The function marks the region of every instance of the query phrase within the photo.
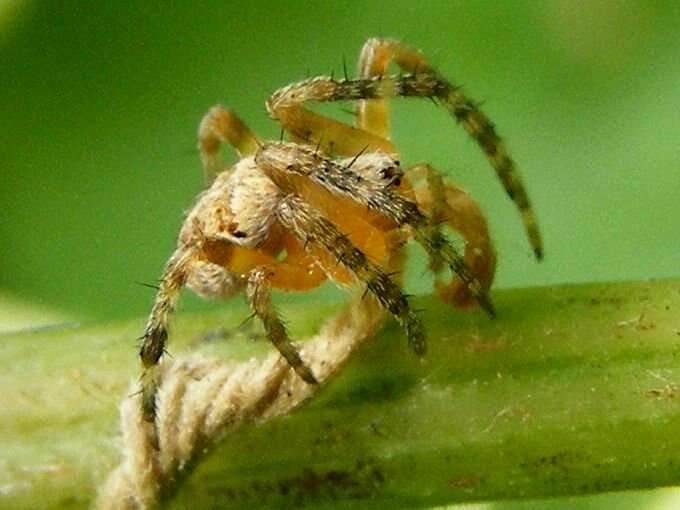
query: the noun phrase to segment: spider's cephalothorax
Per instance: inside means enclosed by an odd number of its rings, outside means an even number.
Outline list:
[[[184,285],[205,298],[222,299],[244,291],[254,313],[263,322],[267,336],[304,381],[316,383],[314,375],[299,357],[271,303],[270,288],[303,292],[318,286],[329,278],[342,285],[360,284],[403,326],[410,345],[419,356],[426,351],[424,330],[394,276],[402,264],[401,246],[409,237],[419,243],[428,255],[438,293],[445,301],[460,305],[476,302],[493,315],[493,309],[487,294],[495,272],[495,256],[484,218],[475,202],[463,191],[447,182],[429,165],[421,164],[404,171],[389,137],[386,98],[402,96],[429,98],[445,107],[480,145],[519,210],[536,256],[543,256],[540,237],[524,187],[491,121],[459,90],[435,71],[419,53],[392,39],[368,39],[360,54],[357,79],[313,78],[284,87],[273,94],[266,103],[270,115],[288,134],[291,142],[261,143],[237,116],[217,105],[205,115],[199,130],[199,147],[206,172],[215,179],[189,212],[180,233],[177,248],[167,263],[143,338],[141,356],[144,372],[142,389],[145,420],[154,420],[158,362],[163,355],[168,333],[168,321]],[[356,100],[356,126],[350,126],[304,109],[306,101]],[[233,167],[223,169],[218,152],[223,142],[231,144],[242,158]],[[445,224],[454,229],[467,243],[461,256],[440,231]],[[396,76],[385,75],[391,61],[408,74]],[[447,266],[455,276],[447,282],[441,276]],[[424,184],[413,186],[417,178]]]

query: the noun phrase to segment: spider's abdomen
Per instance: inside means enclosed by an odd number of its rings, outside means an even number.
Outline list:
[[[192,263],[187,273],[186,286],[199,296],[205,299],[212,300],[227,299],[242,290],[243,286],[243,281],[220,265],[205,261],[199,260]]]

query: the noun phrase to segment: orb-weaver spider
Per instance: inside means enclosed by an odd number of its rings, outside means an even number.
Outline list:
[[[345,286],[359,281],[401,324],[414,351],[421,356],[426,348],[424,329],[393,275],[401,264],[400,247],[407,238],[414,238],[427,252],[439,295],[446,301],[461,305],[475,301],[493,315],[487,292],[494,276],[495,258],[486,223],[477,205],[466,193],[446,182],[428,164],[403,172],[397,150],[389,140],[386,98],[399,96],[429,98],[444,107],[480,145],[519,210],[536,256],[542,257],[541,239],[524,187],[492,123],[469,98],[432,68],[421,54],[395,40],[372,38],[366,42],[360,54],[357,79],[312,78],[280,88],[265,102],[270,115],[289,135],[291,142],[260,142],[236,115],[217,105],[206,114],[199,128],[199,148],[204,166],[215,181],[201,194],[182,225],[177,248],[166,265],[144,334],[140,355],[144,369],[142,394],[145,420],[154,420],[159,361],[163,355],[168,334],[168,321],[184,285],[205,298],[225,298],[244,290],[254,314],[262,320],[267,336],[301,378],[312,384],[317,380],[300,357],[271,303],[270,288],[301,291],[317,287],[328,278]],[[356,126],[350,126],[304,109],[304,102],[356,101]],[[222,142],[230,143],[242,158],[232,167],[223,169],[218,153]],[[467,241],[464,256],[459,255],[440,230],[447,223]],[[438,277],[446,265],[456,276],[448,284]],[[394,76],[385,75],[392,61],[406,74]],[[425,174],[425,186],[413,187],[413,174]]]

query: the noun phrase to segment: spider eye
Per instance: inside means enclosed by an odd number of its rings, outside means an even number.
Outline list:
[[[381,168],[380,172],[383,178],[388,179],[392,178],[394,175],[393,168],[391,167],[387,167],[382,169]]]
[[[238,224],[234,222],[231,222],[227,227],[228,232],[233,236],[237,238],[244,238],[248,236],[245,232],[238,230]]]

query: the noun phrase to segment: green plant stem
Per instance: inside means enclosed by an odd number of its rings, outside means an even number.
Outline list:
[[[414,300],[428,329],[429,350],[423,362],[410,353],[399,327],[390,322],[379,336],[359,351],[345,371],[307,405],[288,416],[261,425],[244,427],[226,438],[187,478],[169,505],[174,508],[328,507],[342,503],[368,508],[428,507],[461,501],[545,497],[680,484],[680,280],[506,290],[493,293],[500,317],[492,321],[480,312],[457,313],[430,296]],[[119,460],[116,407],[138,370],[132,340],[140,333],[143,320],[122,324],[101,324],[0,336],[0,388],[0,507],[5,508],[81,508],[91,503],[98,485]],[[190,349],[242,360],[271,350],[267,342],[254,342],[241,332],[222,342],[199,341],[201,334],[220,326],[236,325],[248,314],[240,305],[221,313],[184,314],[177,317],[171,349],[176,354]],[[338,305],[301,300],[281,308],[296,339],[311,334]]]

